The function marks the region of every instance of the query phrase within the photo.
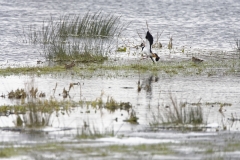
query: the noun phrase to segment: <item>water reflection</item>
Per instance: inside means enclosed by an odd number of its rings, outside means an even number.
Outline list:
[[[139,77],[138,84],[138,92],[141,92],[142,90],[143,89],[146,93],[148,99],[151,99],[152,95],[152,87],[153,83],[155,83],[159,81],[159,77],[157,76],[151,75],[146,78],[141,81],[143,82],[141,82]]]

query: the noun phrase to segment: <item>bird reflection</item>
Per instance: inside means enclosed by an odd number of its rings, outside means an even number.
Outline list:
[[[142,90],[142,89],[146,91],[147,94],[151,96],[152,94],[152,85],[154,82],[158,82],[159,81],[159,77],[151,75],[149,77],[142,81],[142,83],[141,83],[139,78],[137,85],[138,83],[138,90],[136,91],[141,92]]]

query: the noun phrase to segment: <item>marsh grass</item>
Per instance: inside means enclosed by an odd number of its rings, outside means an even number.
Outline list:
[[[67,60],[75,60],[87,62],[102,61],[107,59],[107,54],[115,47],[112,42],[113,39],[119,37],[128,24],[120,21],[121,16],[116,16],[112,14],[104,14],[100,11],[92,13],[88,12],[83,15],[67,15],[61,16],[57,21],[55,18],[51,17],[48,21],[44,21],[41,28],[38,29],[33,26],[29,26],[27,30],[23,30],[22,36],[24,42],[41,45],[45,54],[48,59]]]
[[[178,103],[177,100],[170,95],[170,99],[171,103],[169,106],[166,106],[162,109],[159,108],[157,112],[152,113],[152,117],[153,117],[151,122],[149,122],[150,126],[157,127],[155,126],[164,125],[171,125],[175,126],[175,125],[179,126],[188,127],[188,125],[198,126],[204,123],[203,116],[203,112],[201,106],[197,106],[191,107],[193,106],[187,106],[187,103],[181,103],[183,102]]]

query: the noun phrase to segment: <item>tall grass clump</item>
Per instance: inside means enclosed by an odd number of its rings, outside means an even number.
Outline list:
[[[44,21],[41,28],[34,28],[33,26],[29,26],[28,30],[23,32],[24,42],[41,45],[45,54],[48,59],[62,60],[66,60],[91,61],[101,61],[107,59],[107,53],[111,52],[112,49],[115,48],[113,41],[120,36],[122,32],[125,28],[127,24],[120,21],[121,16],[116,16],[112,14],[103,14],[102,12],[98,12],[92,13],[88,12],[83,15],[65,15],[56,20],[55,18],[51,17],[48,21]]]
[[[185,103],[178,103],[177,100],[170,96],[171,105],[167,106],[162,109],[159,109],[158,112],[154,112],[152,118],[153,116],[153,120],[149,123],[151,125],[149,126],[168,125],[176,125],[180,126],[191,125],[196,126],[202,124],[203,124],[203,112],[201,106],[187,106],[187,104]]]

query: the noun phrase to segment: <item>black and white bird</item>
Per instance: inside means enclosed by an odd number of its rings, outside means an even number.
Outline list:
[[[148,56],[146,57],[150,57],[153,62],[154,63],[155,63],[153,59],[154,56],[155,58],[155,60],[158,61],[160,59],[158,55],[157,54],[152,52],[151,48],[152,48],[153,41],[153,37],[148,30],[145,39],[146,37],[146,45],[143,44],[145,43],[141,43],[141,45],[143,53],[144,53]]]

